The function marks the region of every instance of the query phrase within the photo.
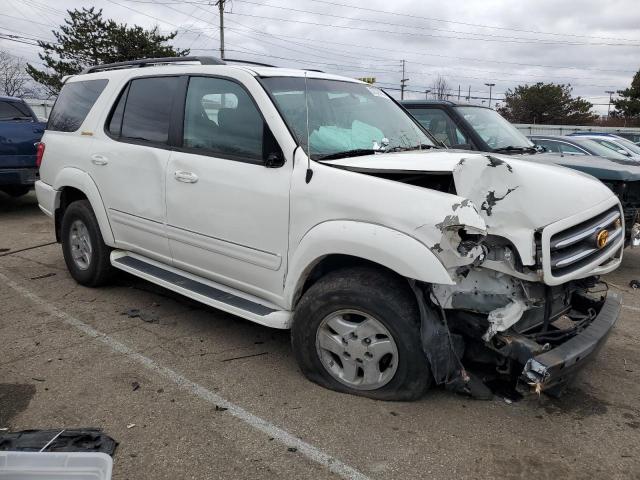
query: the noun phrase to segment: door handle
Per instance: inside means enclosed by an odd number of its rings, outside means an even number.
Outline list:
[[[174,178],[178,181],[185,183],[196,183],[198,180],[198,176],[195,174],[191,172],[181,171],[175,171],[174,174]]]
[[[103,166],[108,164],[108,159],[102,155],[94,154],[91,158],[92,163],[99,166]]]

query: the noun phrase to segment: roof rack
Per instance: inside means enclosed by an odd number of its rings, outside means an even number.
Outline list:
[[[277,66],[253,61],[237,59],[233,59],[225,58],[225,62],[229,62],[240,63],[250,65],[268,67],[272,67],[277,68]]]
[[[183,57],[171,57],[151,58],[119,62],[88,67],[81,72],[81,74],[91,73],[100,71],[129,68],[139,68],[159,64],[191,62],[195,61],[200,62],[201,65],[224,65],[225,61],[214,57],[204,56],[187,56]]]

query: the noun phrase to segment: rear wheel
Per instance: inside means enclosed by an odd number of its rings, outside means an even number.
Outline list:
[[[421,397],[431,385],[431,374],[420,341],[420,323],[416,300],[404,280],[388,272],[368,267],[354,267],[333,272],[318,281],[306,292],[296,308],[292,330],[292,342],[294,353],[303,373],[311,380],[327,388],[343,392],[385,400],[412,400]]]
[[[61,232],[62,249],[66,264],[71,275],[78,283],[86,286],[95,287],[106,283],[112,278],[114,271],[109,259],[110,249],[103,241],[95,215],[88,200],[80,200],[72,203],[67,208],[62,219]]]

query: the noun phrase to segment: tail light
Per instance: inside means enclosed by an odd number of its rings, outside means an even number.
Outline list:
[[[38,142],[36,145],[36,165],[39,169],[40,168],[42,161],[45,149],[45,144],[42,142]]]

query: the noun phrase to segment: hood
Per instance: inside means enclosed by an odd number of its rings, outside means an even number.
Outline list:
[[[363,156],[327,161],[322,163],[364,173],[419,172],[428,175],[452,174],[457,195],[470,200],[486,224],[488,233],[507,238],[517,247],[524,264],[532,264],[535,255],[533,232],[549,224],[577,214],[611,199],[614,195],[605,185],[591,177],[562,167],[524,160],[506,156],[437,150],[433,151],[389,153]]]
[[[548,164],[554,164],[577,170],[593,176],[601,180],[635,181],[640,180],[640,161],[631,159],[612,159],[598,156],[582,155],[564,155],[548,153],[538,153],[534,154],[524,154],[521,158],[526,160]]]

